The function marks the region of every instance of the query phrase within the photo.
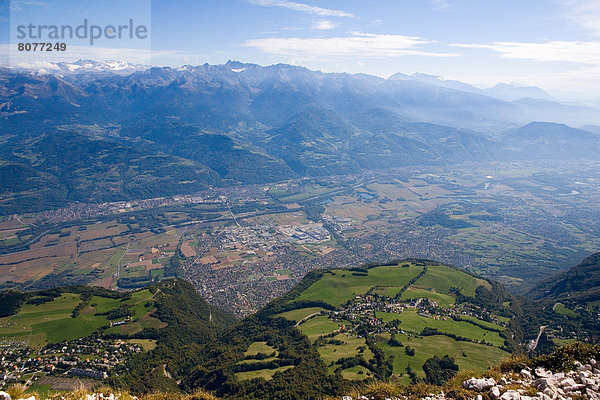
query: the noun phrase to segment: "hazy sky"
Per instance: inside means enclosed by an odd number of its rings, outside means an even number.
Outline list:
[[[75,46],[67,57],[134,59],[164,65],[223,63],[230,59],[261,64],[289,63],[329,72],[360,72],[386,77],[396,72],[408,73],[421,72],[488,86],[502,81],[541,86],[546,89],[582,92],[598,97],[600,92],[600,0],[526,0],[298,0],[220,0],[216,1],[188,0],[153,1],[147,0],[121,1],[122,6],[105,6],[106,1],[20,0],[0,0],[0,29],[4,52],[13,29],[8,24],[10,13],[13,20],[38,19],[45,23],[57,23],[71,10],[81,8],[81,4],[93,5],[95,11],[76,14],[105,24],[125,18],[149,19],[152,61],[138,51],[128,49],[124,44],[100,43],[93,46]]]

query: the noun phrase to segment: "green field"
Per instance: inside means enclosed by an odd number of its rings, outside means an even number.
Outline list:
[[[100,328],[109,325],[108,320],[104,317],[82,314],[74,318],[68,318],[36,324],[32,326],[32,333],[45,333],[48,343],[56,343],[65,340],[72,340],[91,335],[95,331]]]
[[[472,321],[478,324],[489,328],[495,330],[502,331],[506,329],[506,328],[500,325],[490,322],[484,321],[473,316],[465,315],[460,315],[459,317],[464,320]],[[507,320],[506,323],[508,322]]]
[[[144,327],[159,328],[162,322],[148,316],[153,307],[151,300],[152,295],[147,289],[132,294],[131,298],[124,302],[119,299],[97,296],[91,298],[88,305],[73,319],[72,312],[81,301],[79,294],[69,293],[64,293],[59,297],[49,302],[38,305],[24,304],[16,315],[0,318],[0,337],[21,337],[28,342],[30,347],[40,347],[46,343],[54,343],[66,340],[72,340],[90,335],[100,328],[107,328],[105,333],[131,334],[141,331]],[[109,327],[110,323],[106,316],[95,314],[103,314],[124,304],[132,306],[133,315],[131,323],[118,326]]]
[[[145,289],[134,293],[131,295],[131,299],[127,300],[124,304],[133,305],[132,309],[134,312],[133,319],[138,320],[146,315],[150,310],[153,306],[152,304],[148,305],[146,304],[152,298],[152,294],[149,290]]]
[[[561,303],[556,303],[553,308],[554,312],[561,315],[574,318],[578,317],[578,315],[575,311],[571,310],[566,307]]]
[[[340,328],[343,323],[336,323],[331,320],[326,316],[319,316],[308,320],[302,324],[298,327],[302,333],[306,335],[312,341],[316,340],[320,336],[330,333]]]
[[[320,307],[310,307],[308,308],[304,308],[292,310],[274,315],[274,317],[280,317],[285,318],[289,320],[297,322],[300,321],[308,316],[326,310]]]
[[[596,300],[598,301],[588,302],[587,304],[589,309],[591,310],[596,307],[600,307],[600,300]]]
[[[131,318],[131,322],[124,324],[108,328],[104,333],[109,334],[132,335],[141,331],[145,328],[156,328],[158,329],[164,326],[162,322],[149,316],[154,308],[154,304],[151,300],[153,296],[151,292],[147,289],[144,289],[131,294],[131,298],[122,303],[118,300],[118,304],[124,304],[130,306],[133,313]]]
[[[93,296],[90,301],[90,305],[94,307],[96,313],[105,313],[109,311],[118,307],[121,303],[119,299],[114,299],[105,297],[97,296]]]
[[[38,324],[69,318],[71,318],[71,313],[80,301],[79,295],[71,293],[66,293],[52,301],[39,305],[24,304],[21,308],[18,314],[8,317],[0,318],[0,336],[8,336],[26,334],[30,334],[33,332],[32,327]]]
[[[452,333],[472,340],[488,342],[497,347],[503,346],[504,340],[498,333],[485,330],[477,326],[464,321],[456,321],[450,318],[445,320],[422,316],[413,310],[407,310],[399,314],[397,313],[377,312],[377,317],[381,318],[385,321],[401,320],[400,329],[420,334],[425,327],[434,328],[441,332],[448,333]]]
[[[323,361],[332,374],[338,366],[334,363],[341,358],[352,357],[357,355],[361,355],[367,361],[373,358],[373,353],[368,348],[365,342],[364,338],[360,338],[343,333],[335,336],[335,337],[326,339],[326,340],[326,344],[319,347],[318,350]],[[327,342],[333,339],[341,341],[344,344],[339,344],[327,343]],[[354,379],[363,379],[367,378],[366,374],[364,375],[359,375]]]
[[[65,293],[53,301],[38,305],[25,304],[16,315],[0,319],[0,336],[10,336],[33,335],[45,338],[46,342],[53,343],[88,336],[98,329],[109,324],[108,320],[103,316],[96,316],[94,308],[90,307],[83,310],[76,318],[72,318],[71,313],[80,301],[79,294]],[[106,308],[112,299],[96,298],[101,308]]]
[[[278,372],[283,372],[294,367],[293,364],[289,366],[285,366],[274,369],[264,369],[252,371],[241,372],[235,373],[235,376],[238,381],[248,380],[258,378],[262,378],[266,380],[272,379],[273,375]]]
[[[403,286],[378,286],[373,289],[373,294],[377,294],[377,295],[386,297],[393,298],[402,290]]]
[[[343,370],[341,372],[343,378],[349,380],[363,380],[371,377],[372,373],[367,369],[363,366],[357,365],[357,366]]]
[[[414,287],[419,288],[431,288],[440,293],[448,294],[450,292],[450,288],[454,287],[459,288],[462,294],[466,296],[474,297],[476,288],[482,286],[491,289],[490,283],[484,280],[475,278],[461,271],[441,265],[439,266],[428,266],[427,273],[414,284]]]
[[[559,347],[564,346],[570,344],[578,343],[578,340],[576,339],[554,339],[551,341],[555,344],[554,345]]]
[[[261,362],[268,362],[276,360],[280,353],[273,347],[267,344],[267,342],[253,342],[245,352],[243,357],[251,356],[255,356],[262,353],[268,355],[275,353],[275,355],[261,360],[251,359],[239,361],[237,364],[243,364]],[[251,371],[239,372],[235,373],[236,379],[239,381],[259,378],[263,378],[266,380],[270,380],[276,372],[282,372],[294,367],[292,365],[271,369],[263,369]]]
[[[436,302],[438,306],[443,307],[449,307],[455,303],[455,298],[452,296],[446,294],[438,293],[432,290],[418,289],[410,287],[401,295],[401,300],[408,300],[418,298],[426,298]]]
[[[453,358],[461,371],[470,370],[480,372],[497,363],[504,358],[510,356],[507,352],[493,347],[462,341],[456,341],[450,337],[442,336],[413,337],[409,339],[408,335],[397,335],[396,338],[405,346],[409,346],[415,350],[415,356],[409,356],[405,354],[405,347],[392,347],[388,345],[389,335],[383,334],[378,336],[377,344],[384,352],[387,357],[394,355],[393,367],[394,379],[404,384],[410,384],[410,380],[406,374],[406,366],[409,365],[419,376],[424,377],[422,367],[425,361],[435,355],[441,357],[448,355]]]
[[[423,267],[417,266],[410,264],[410,267],[392,266],[385,266],[368,269],[368,276],[361,276],[353,275],[353,271],[347,270],[332,270],[332,273],[326,274],[319,280],[306,289],[296,300],[318,300],[323,301],[334,306],[339,306],[359,294],[365,294],[372,288],[378,286],[382,287],[389,286],[401,287],[405,285],[422,271]]]
[[[153,350],[156,346],[157,344],[156,340],[148,339],[129,339],[128,342],[139,345],[144,351],[149,351]]]
[[[278,351],[274,347],[270,346],[265,342],[253,342],[249,347],[244,354],[245,357],[250,356],[255,356],[261,353],[267,355],[275,354],[271,357],[259,360],[262,362],[267,362],[271,361],[276,360],[279,354]],[[245,359],[238,362],[237,364],[254,363],[258,361],[255,359]]]
[[[310,198],[338,191],[342,188],[338,187],[330,187],[322,186],[318,184],[316,184],[309,186],[305,186],[301,192],[285,196],[286,192],[279,191],[275,189],[270,190],[269,193],[275,197],[278,197],[281,202],[287,203],[291,203],[296,202],[303,201]]]
[[[253,342],[249,347],[244,354],[246,356],[254,356],[260,354],[260,353],[269,355],[270,354],[275,353],[275,357],[277,357],[278,353],[277,351],[274,347],[270,346],[265,342]]]

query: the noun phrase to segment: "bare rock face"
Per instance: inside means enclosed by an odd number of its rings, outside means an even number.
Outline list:
[[[496,381],[492,378],[487,379],[485,378],[478,379],[473,377],[463,382],[463,387],[466,389],[481,392],[485,391],[496,385]]]
[[[493,386],[495,387],[492,387],[489,394],[491,398],[495,400],[496,399],[500,398],[501,393],[500,392],[500,388],[497,386]]]
[[[507,391],[503,393],[500,397],[500,400],[520,400],[521,398],[521,396],[519,392],[515,390],[507,390]]]
[[[0,400],[11,400],[11,396],[7,393],[3,391],[0,391]]]

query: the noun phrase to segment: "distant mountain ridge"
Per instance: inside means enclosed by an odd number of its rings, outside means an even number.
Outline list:
[[[491,88],[484,89],[484,93],[504,100],[511,101],[527,98],[539,99],[543,100],[556,102],[556,99],[540,88],[532,86],[521,86],[502,83],[500,83]]]
[[[53,208],[72,201],[111,201],[189,193],[214,185],[274,182],[297,177],[355,173],[361,170],[419,165],[443,165],[470,161],[599,158],[600,136],[552,123],[530,125],[532,121],[576,122],[576,126],[600,124],[600,113],[594,110],[564,105],[548,100],[526,98],[510,102],[491,97],[474,87],[423,74],[385,79],[362,74],[324,73],[282,63],[266,67],[232,61],[222,65],[211,65],[151,68],[121,63],[81,61],[63,66],[69,73],[44,74],[0,69],[0,119],[2,123],[0,214]],[[67,141],[64,159],[55,158],[47,151],[61,147],[61,141]],[[81,162],[80,154],[87,154],[93,161],[79,169],[68,168]]]

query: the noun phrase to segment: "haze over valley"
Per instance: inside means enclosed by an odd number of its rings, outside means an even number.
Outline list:
[[[311,268],[343,267],[404,257],[436,259],[497,280],[522,293],[551,273],[574,265],[598,248],[599,136],[590,128],[599,114],[594,110],[563,105],[538,89],[497,86],[495,91],[482,91],[470,86],[421,75],[395,75],[387,80],[365,75],[326,74],[288,65],[262,66],[232,62],[223,65],[174,68],[149,68],[82,61],[64,66],[55,74],[38,74],[27,71],[3,73],[3,193],[0,204],[4,217],[0,263],[4,288],[41,288],[70,283],[86,283],[112,288],[142,286],[178,269],[207,299],[239,315],[246,315],[288,290]],[[519,94],[543,97],[533,101],[513,98]],[[536,118],[553,114],[555,122],[538,122]],[[570,127],[560,122],[575,122],[589,130]]]
[[[431,0],[425,2],[246,0],[152,2],[147,0],[84,2],[0,0],[0,400],[307,400],[600,400],[600,102],[597,95],[600,84],[600,7],[594,1],[544,2]],[[63,43],[32,43],[58,27],[77,34]]]

